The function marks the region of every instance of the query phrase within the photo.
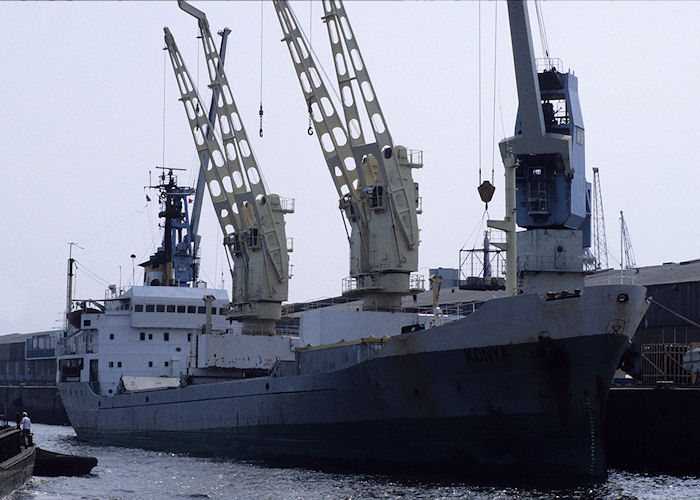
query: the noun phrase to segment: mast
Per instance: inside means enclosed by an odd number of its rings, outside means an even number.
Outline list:
[[[183,171],[183,169],[157,167],[162,170],[159,184],[147,187],[158,190],[161,209],[158,216],[163,219],[164,233],[162,243],[156,252],[150,256],[148,261],[139,264],[144,270],[144,283],[149,286],[175,286],[186,287],[191,285],[195,278],[195,257],[189,216],[188,199],[194,192],[193,188],[179,186],[174,171]]]

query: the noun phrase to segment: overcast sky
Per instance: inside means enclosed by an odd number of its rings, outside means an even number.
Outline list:
[[[142,263],[160,242],[155,197],[147,204],[144,187],[159,165],[186,169],[179,180],[193,185],[199,164],[168,60],[164,74],[163,26],[169,25],[196,80],[199,47],[195,20],[179,10],[175,2],[4,2],[0,3],[0,39],[2,115],[0,122],[0,183],[4,193],[0,228],[3,262],[0,284],[0,334],[61,328],[65,299],[68,241],[84,248],[73,248],[78,267],[76,298],[103,298],[106,283],[121,284],[132,284],[131,253]],[[619,210],[624,210],[638,266],[700,258],[700,232],[697,219],[700,179],[698,134],[700,67],[700,2],[546,2],[541,5],[551,53],[577,74],[587,140],[587,176],[591,181],[593,165],[600,168],[609,250],[619,257]],[[495,142],[512,133],[517,104],[505,2],[498,2],[497,49],[494,53],[494,2],[481,3],[482,101],[478,100],[479,10],[478,2],[350,2],[345,4],[395,143],[424,151],[425,168],[414,173],[422,194],[420,271],[427,276],[429,267],[457,267],[459,248],[480,246],[484,208],[477,195],[480,107],[483,178],[491,177],[495,113]],[[307,136],[307,110],[271,2],[262,5],[264,139],[257,136],[261,78],[261,6],[260,2],[195,2],[208,16],[213,30],[231,27],[226,71],[270,192],[296,199],[296,213],[287,216],[287,235],[294,238],[294,276],[290,284],[290,302],[340,295],[342,278],[348,275],[348,250],[335,192],[316,138]],[[202,226],[202,278],[212,284],[231,283],[215,215],[206,197]],[[292,2],[327,72],[334,78],[320,2]],[[496,196],[489,208],[492,218],[503,216],[503,168],[495,159]],[[206,72],[201,64],[198,88],[206,94]],[[539,47],[537,24],[531,5],[531,21]],[[493,102],[495,56],[496,107]]]

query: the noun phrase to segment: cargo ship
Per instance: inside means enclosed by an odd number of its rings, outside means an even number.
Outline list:
[[[192,376],[177,377],[178,355],[192,351],[193,364],[202,359],[207,335],[186,327],[184,319],[197,313],[142,312],[160,305],[190,308],[205,290],[138,286],[108,304],[104,311],[82,311],[82,321],[91,325],[72,334],[73,343],[86,349],[64,349],[59,357],[59,391],[78,439],[107,444],[251,459],[304,460],[318,464],[349,463],[443,471],[457,469],[467,476],[493,475],[518,477],[588,479],[606,476],[601,419],[611,378],[646,308],[644,287],[626,285],[587,287],[578,295],[542,297],[535,293],[490,300],[472,313],[439,326],[427,327],[433,317],[415,315],[415,331],[403,326],[404,333],[376,328],[374,337],[293,349],[294,337],[258,337],[254,340],[286,342],[286,352],[256,363],[236,361],[237,369],[218,366],[190,370]],[[329,314],[346,318],[369,312],[345,310]],[[121,373],[135,374],[133,386],[125,385]],[[159,316],[156,327],[147,325],[148,315]]]
[[[164,245],[144,266],[144,284],[101,300],[68,301],[70,328],[58,346],[58,389],[78,438],[99,443],[258,460],[456,473],[459,477],[588,480],[606,477],[601,421],[612,376],[647,307],[644,287],[629,285],[583,286],[582,254],[590,244],[590,212],[583,160],[583,130],[574,75],[550,64],[537,74],[523,3],[508,2],[514,52],[523,52],[523,36],[531,51],[515,58],[521,107],[515,136],[500,142],[506,170],[506,218],[488,223],[506,232],[506,295],[451,314],[443,314],[435,298],[431,313],[403,311],[400,300],[421,290],[412,274],[417,270],[420,199],[410,171],[422,167],[422,153],[393,144],[341,1],[323,3],[335,59],[339,86],[356,78],[372,123],[373,140],[345,127],[330,99],[288,1],[273,1],[309,110],[309,134],[316,132],[339,196],[350,248],[350,275],[343,284],[343,295],[354,302],[296,312],[297,324],[281,313],[281,303],[287,299],[288,259],[283,215],[294,211],[285,200],[265,190],[223,68],[223,49],[217,53],[205,14],[180,0],[180,8],[197,19],[214,96],[208,118],[170,30],[164,28],[166,44],[206,180],[234,267],[232,303],[225,291],[200,287],[193,272],[186,202],[173,202],[186,191],[164,182]],[[216,115],[222,132],[220,142],[212,133]],[[518,195],[518,224],[527,231],[515,232],[516,190]],[[552,108],[554,100],[567,102],[563,114]],[[357,110],[347,101],[345,110],[352,117]],[[488,186],[479,192],[488,203]]]

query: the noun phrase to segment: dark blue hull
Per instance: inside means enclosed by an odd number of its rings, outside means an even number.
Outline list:
[[[531,344],[423,354],[375,360],[331,374],[336,389],[294,393],[276,391],[254,396],[260,406],[274,406],[270,400],[286,399],[283,405],[299,405],[318,417],[319,422],[235,425],[242,406],[252,402],[233,399],[209,399],[199,418],[206,421],[220,412],[230,415],[232,424],[223,428],[159,429],[147,430],[85,427],[78,430],[79,438],[107,444],[192,453],[200,455],[330,464],[354,463],[369,466],[439,472],[454,471],[464,476],[507,476],[533,478],[562,477],[573,479],[605,478],[601,419],[612,372],[628,343],[625,336],[597,336],[557,341],[548,339]],[[158,400],[170,391],[152,395],[151,412],[173,412],[174,423],[182,419],[176,413],[190,410],[187,406]],[[589,374],[585,379],[576,375],[584,365]],[[413,373],[410,378],[387,375]],[[109,413],[123,412],[126,408],[113,408]],[[332,418],[340,421],[328,423],[319,420]],[[272,385],[283,379],[267,379]],[[345,413],[345,418],[337,418],[337,413]],[[383,419],[375,418],[379,415],[391,415]]]

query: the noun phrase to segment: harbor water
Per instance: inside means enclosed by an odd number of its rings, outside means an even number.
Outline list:
[[[14,500],[45,499],[167,499],[208,498],[241,499],[445,499],[466,498],[489,499],[569,498],[640,499],[700,498],[700,476],[680,476],[612,470],[605,483],[569,489],[554,489],[545,485],[531,487],[480,485],[468,484],[450,479],[398,477],[381,474],[355,474],[315,470],[309,468],[277,467],[225,459],[212,459],[127,448],[95,446],[78,441],[71,427],[34,424],[33,431],[36,443],[40,447],[60,452],[96,456],[99,461],[92,474],[84,477],[34,478],[10,497]]]

